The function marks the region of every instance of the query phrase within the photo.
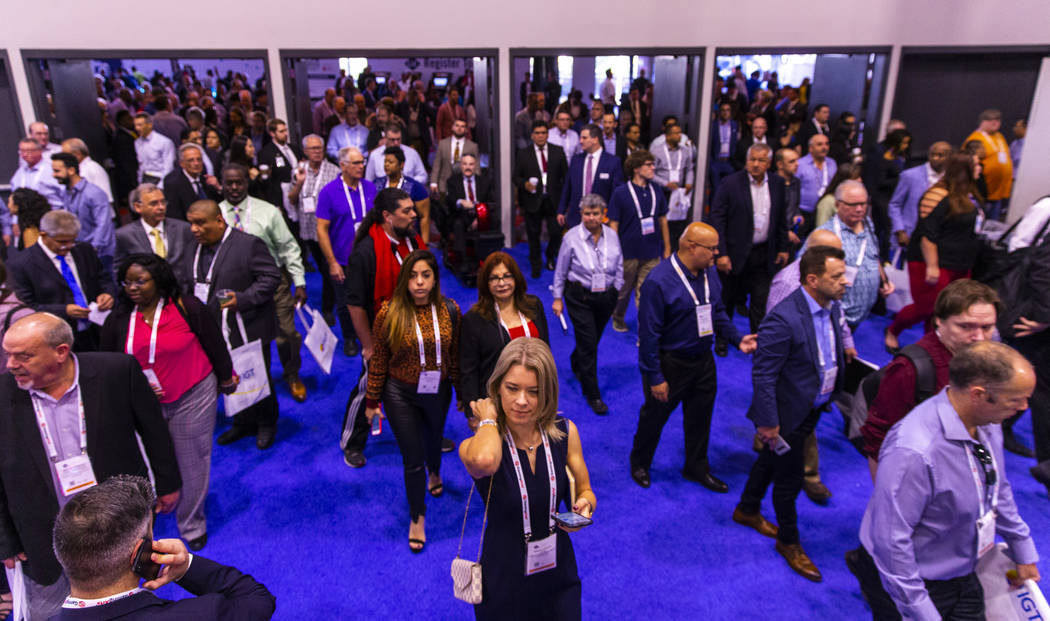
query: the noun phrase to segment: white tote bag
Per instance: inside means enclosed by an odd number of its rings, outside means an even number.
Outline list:
[[[306,335],[304,339],[304,344],[325,374],[330,374],[335,350],[338,343],[338,339],[325,320],[320,312],[305,303],[296,307],[296,313],[302,325],[306,330]],[[312,319],[312,325],[307,319],[308,314]]]
[[[910,290],[910,283],[907,266],[907,261],[903,259],[903,249],[897,249],[893,254],[892,263],[883,266],[888,279],[894,286],[894,291],[886,299],[886,306],[888,311],[896,313],[913,302]]]
[[[1005,573],[1016,568],[1016,564],[1006,555],[1007,545],[1001,542],[979,559],[976,572],[984,590],[986,618],[998,621],[1018,621],[1039,620],[1050,621],[1050,607],[1036,583],[1028,579],[1019,589],[1011,589]]]
[[[16,561],[14,569],[9,569],[5,568],[7,580],[13,599],[13,609],[10,616],[7,617],[7,621],[23,621],[28,618],[29,613],[27,593],[21,561]]]
[[[223,396],[226,416],[231,417],[268,397],[271,393],[261,341],[257,339],[248,343],[242,316],[235,311],[235,315],[240,333],[242,345],[236,348],[231,347],[229,338],[228,309],[224,308],[222,312],[222,333],[232,360],[234,371],[239,376],[239,382],[234,393]]]

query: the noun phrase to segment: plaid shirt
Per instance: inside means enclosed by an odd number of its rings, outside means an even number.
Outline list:
[[[302,240],[318,241],[316,213],[305,213],[302,208],[303,202],[302,197],[314,197],[316,206],[316,199],[320,193],[321,189],[340,175],[340,169],[326,160],[322,162],[316,174],[309,164],[306,168],[306,178],[300,191],[300,200],[297,206],[299,217],[299,224],[300,228],[299,235]]]

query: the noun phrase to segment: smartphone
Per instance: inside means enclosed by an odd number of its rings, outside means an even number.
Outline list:
[[[558,513],[553,517],[557,523],[569,528],[577,528],[587,526],[593,523],[592,519],[571,511],[569,512]]]
[[[790,445],[784,440],[782,436],[778,435],[773,444],[771,448],[775,454],[779,455],[783,455],[790,451],[791,449]]]
[[[148,581],[157,580],[161,569],[161,565],[156,563],[151,560],[151,556],[154,551],[152,547],[152,540],[148,537],[142,537],[142,543],[133,559],[131,569],[134,574]]]
[[[377,415],[373,417],[371,425],[371,435],[376,436],[380,435],[382,431],[382,416],[377,414]]]

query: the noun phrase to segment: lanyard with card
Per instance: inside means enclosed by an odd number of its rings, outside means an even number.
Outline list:
[[[697,322],[698,334],[700,338],[711,336],[714,332],[713,326],[712,307],[710,300],[710,293],[709,284],[706,271],[703,271],[704,283],[704,299],[707,303],[701,304],[695,292],[688,282],[676,256],[672,253],[671,263],[682,282],[685,288],[694,302]]]
[[[629,191],[635,206],[638,219],[641,225],[642,235],[649,235],[655,233],[654,217],[656,208],[656,199],[655,192],[650,186],[649,190],[651,198],[651,208],[648,216],[644,218],[640,206],[639,200],[635,191],[633,182],[628,182]]]
[[[554,517],[557,506],[557,481],[547,432],[541,430],[543,444],[549,481],[550,499],[550,508],[548,514],[549,532],[547,537],[534,541],[532,539],[531,518],[528,493],[521,462],[512,436],[508,428],[505,434],[505,440],[513,463],[522,501],[523,529],[527,552],[525,575],[531,575],[556,567],[556,545],[555,522]]]
[[[441,379],[442,349],[440,329],[436,307],[433,303],[431,307],[435,342],[437,370],[426,371],[426,365],[425,344],[418,320],[414,321],[419,353],[421,370],[417,390],[417,394],[434,394],[438,392]]]
[[[676,163],[672,164],[669,148],[665,141],[664,146],[665,158],[667,162],[669,173],[668,177],[670,182],[677,183],[680,181],[680,170],[683,156],[681,149],[677,149],[678,158]],[[728,146],[726,142],[726,148]]]
[[[606,278],[606,271],[608,264],[608,237],[603,230],[600,252],[602,262],[599,264],[597,258],[599,250],[596,244],[595,247],[596,258],[590,268],[592,273],[591,286],[590,290],[597,293],[605,291],[607,287]],[[580,224],[580,234],[584,244],[585,251],[581,255],[580,259],[586,268],[590,262],[589,254],[586,250],[590,248],[589,238],[590,234],[584,226]]]
[[[524,334],[524,338],[531,338],[531,333],[528,326],[528,321],[519,309],[518,314]],[[510,335],[510,330],[503,319],[499,309],[498,304],[495,305],[496,314],[501,327],[507,332],[508,336]]]
[[[999,480],[998,476],[990,489],[981,481],[981,472],[973,455],[973,445],[971,444],[970,449],[966,451],[979,502],[979,517],[976,524],[978,535],[977,553],[979,558],[989,551],[995,544],[995,537],[996,515],[998,503]],[[987,449],[991,462],[992,471],[997,472],[994,454],[991,450]],[[978,441],[982,441],[980,428],[977,428]],[[990,492],[990,501],[987,500]],[[991,444],[983,443],[987,446]]]
[[[155,359],[158,330],[161,319],[164,306],[164,300],[161,296],[157,302],[154,315],[149,345],[148,362],[148,366],[143,368],[143,372],[154,392],[159,394],[164,392],[159,379],[152,368],[155,363]],[[127,354],[133,355],[135,333],[136,319],[137,312],[133,311],[129,319],[128,333],[125,350]]]
[[[363,184],[359,179],[358,184],[357,191],[360,201],[360,205],[361,213],[360,217],[356,216],[354,204],[351,198],[349,187],[345,180],[341,180],[342,185],[347,202],[351,218],[355,220],[358,224],[355,224],[355,230],[359,223],[363,220],[366,212],[365,196]]]
[[[195,254],[193,265],[194,289],[194,296],[198,298],[203,304],[207,304],[210,292],[213,272],[217,257],[224,243],[231,233],[232,227],[227,226],[226,230],[212,257],[211,263],[207,272],[204,282],[198,282],[198,268],[201,250],[201,246],[198,244]]]
[[[819,338],[816,339],[818,358],[822,376],[822,382],[820,396],[824,396],[830,394],[835,388],[837,376],[837,355],[835,343],[834,328],[834,320],[829,309],[828,309],[828,327],[829,343],[831,347],[830,356],[831,367],[827,369],[824,353],[821,347]]]
[[[317,203],[317,189],[320,184],[321,173],[320,168],[316,174],[314,184],[308,192],[305,188],[305,184],[302,192],[300,196],[300,202],[304,213],[316,213]]]
[[[983,211],[980,207],[975,207],[975,222],[974,233],[979,234],[982,230],[985,218]]]
[[[863,262],[868,242],[868,238],[866,234],[860,248],[856,260],[855,265],[851,265],[847,261],[845,274],[848,286],[852,286],[856,279],[859,269]],[[837,215],[833,218],[835,233],[842,240],[842,226],[841,221]]]
[[[60,460],[57,447],[37,396],[31,397],[35,415],[43,436],[50,461],[54,464],[55,469],[63,495],[67,497],[96,485],[97,481],[89,458],[86,451],[87,447],[86,419],[82,396],[78,385],[77,405],[78,409],[80,448],[81,454],[67,459]]]
[[[829,167],[828,162],[826,158],[821,169],[822,173],[821,185],[817,193],[818,196],[822,196],[827,188],[829,181],[828,177],[829,173],[828,169]],[[814,167],[816,164],[814,161]]]

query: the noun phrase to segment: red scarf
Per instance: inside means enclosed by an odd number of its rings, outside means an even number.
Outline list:
[[[401,267],[400,263],[394,254],[391,241],[387,234],[380,224],[376,223],[371,226],[369,233],[373,243],[376,260],[376,269],[374,295],[374,308],[377,313],[383,302],[389,300],[392,296]],[[403,260],[411,251],[425,247],[419,235],[413,235],[411,249],[406,240],[402,239],[398,245],[398,254]]]

